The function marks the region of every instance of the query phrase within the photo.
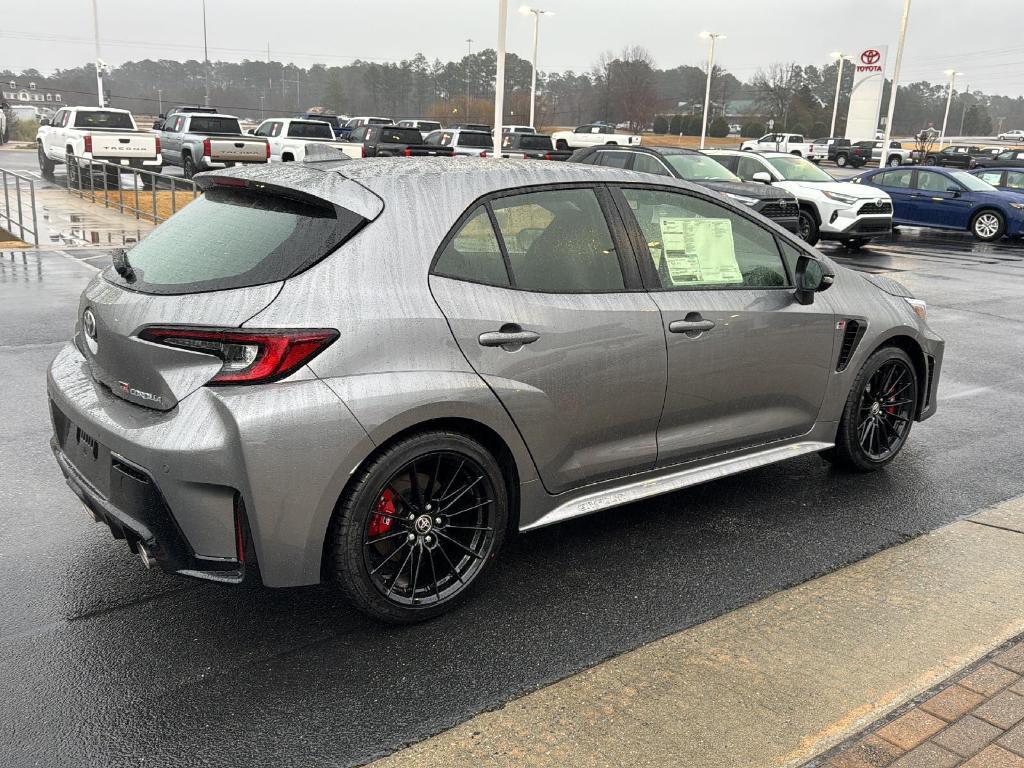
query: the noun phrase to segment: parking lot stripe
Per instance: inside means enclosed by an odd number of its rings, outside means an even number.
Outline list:
[[[1024,505],[1023,496],[978,513],[978,519],[957,522],[819,578],[612,659],[524,697],[375,763],[378,768],[413,766],[686,766],[690,768],[744,768],[796,766],[828,749],[1024,631],[1024,590],[1020,589],[1024,558]]]

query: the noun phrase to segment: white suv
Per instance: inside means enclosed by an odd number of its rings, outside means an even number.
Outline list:
[[[789,154],[774,152],[759,153],[735,150],[705,150],[705,154],[711,156],[742,179],[774,185],[795,195],[800,205],[799,236],[812,246],[821,239],[836,240],[851,249],[857,249],[874,237],[887,235],[891,232],[893,208],[891,200],[885,192],[846,182],[839,182],[811,162]]]

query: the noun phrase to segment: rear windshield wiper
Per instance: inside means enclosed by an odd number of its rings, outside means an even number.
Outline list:
[[[112,256],[112,264],[115,270],[126,282],[130,283],[134,282],[136,278],[136,274],[129,261],[126,249],[118,248],[113,251]]]

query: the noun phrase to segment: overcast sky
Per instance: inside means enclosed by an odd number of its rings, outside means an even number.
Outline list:
[[[744,81],[760,66],[772,61],[825,62],[831,50],[853,51],[889,44],[891,73],[903,0],[534,0],[557,15],[542,19],[539,69],[586,71],[601,52],[639,43],[650,50],[660,68],[699,63],[706,57],[706,43],[697,36],[703,28],[728,35],[718,47],[717,62]],[[496,46],[497,0],[330,0],[207,0],[210,59],[233,60],[264,58],[268,42],[273,58],[307,66],[312,63],[343,64],[355,59],[399,61],[421,51],[430,59],[459,59],[467,49],[466,37],[474,39],[473,50]],[[944,79],[943,71],[952,67],[967,73],[957,84],[1013,96],[1024,95],[1024,51],[1019,0],[916,0],[912,8],[901,82]],[[0,69],[36,68],[44,73],[81,64],[93,58],[91,0],[42,0],[37,3],[4,0],[0,20]],[[201,0],[99,0],[102,57],[110,64],[141,58],[202,59]],[[530,57],[532,22],[515,11],[523,0],[510,0],[509,51]]]

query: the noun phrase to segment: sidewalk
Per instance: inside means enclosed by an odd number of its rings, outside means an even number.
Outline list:
[[[1024,496],[1002,504],[829,574],[613,659],[484,714],[373,764],[381,768],[404,766],[685,766],[689,768],[779,768],[804,764],[965,669],[1024,630]],[[979,753],[968,766],[1024,766],[1012,750],[1024,740],[1013,725],[1021,686],[1014,665],[1024,661],[1018,649],[977,674],[975,689],[964,684],[922,708],[902,716],[844,752],[829,757],[828,768],[887,766],[902,758],[898,767],[946,765],[929,759],[941,747],[959,760],[967,757],[967,747],[953,748],[962,731],[980,729],[989,735],[982,744],[972,730]],[[999,746],[980,753],[983,745],[998,740]],[[1002,762],[978,762],[996,754]]]

